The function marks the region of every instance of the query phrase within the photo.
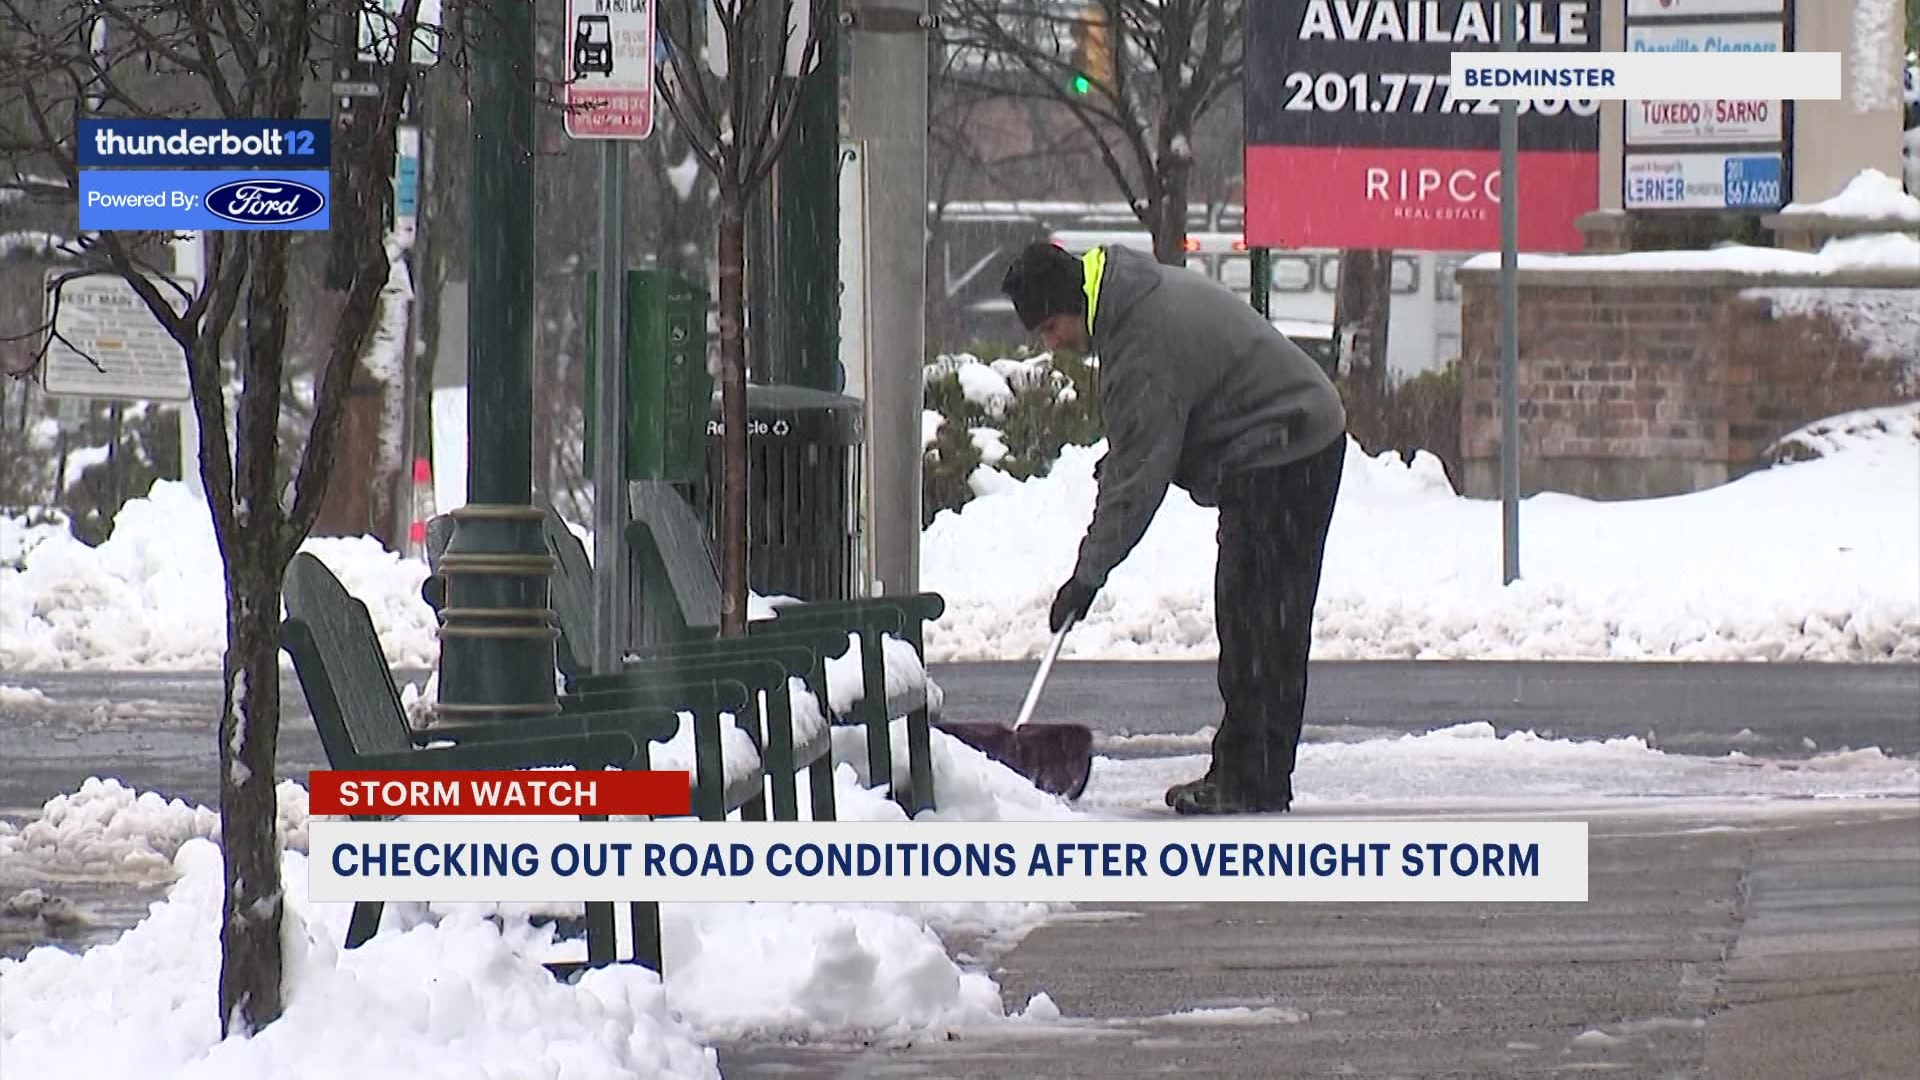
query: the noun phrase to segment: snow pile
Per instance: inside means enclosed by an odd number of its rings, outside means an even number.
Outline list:
[[[1920,443],[1920,401],[1907,404],[1854,412],[1824,419],[1797,429],[1775,441],[1762,455],[1766,460],[1777,462],[1803,461],[1829,457],[1863,449],[1888,441]]]
[[[1669,498],[1606,503],[1547,493],[1522,501],[1520,582],[1502,586],[1501,504],[1458,497],[1431,456],[1366,455],[1351,441],[1314,624],[1318,658],[1920,660],[1920,444],[1885,438],[1840,456],[1763,471],[1715,488]],[[932,522],[923,547],[923,587],[946,595],[948,612],[926,630],[929,662],[1036,658],[1048,641],[1045,613],[1054,591],[1069,572],[1092,508],[1100,446],[1066,449],[1048,477],[1019,482]],[[1210,659],[1216,651],[1211,611],[1217,516],[1174,489],[1134,554],[1115,573],[1064,649],[1069,657]]]
[[[1667,753],[1654,746],[1657,736],[1597,740],[1555,739],[1524,730],[1500,735],[1490,723],[1469,722],[1417,734],[1349,742],[1303,741],[1294,778],[1296,809],[1338,813],[1342,808],[1403,804],[1429,813],[1433,807],[1587,805],[1622,799],[1737,799],[1752,802],[1822,798],[1920,798],[1920,760],[1887,756],[1875,747],[1822,753],[1805,760],[1767,761],[1736,753],[1715,757]],[[1163,798],[1167,786],[1201,776],[1209,762],[1204,753],[1185,756],[1125,759],[1097,757],[1081,806],[1092,811],[1169,814]]]
[[[46,541],[62,536],[70,536],[70,530],[63,514],[54,513],[55,520],[40,520],[48,515],[44,513],[26,516],[0,515],[0,570],[18,568],[29,553]]]
[[[1862,171],[1839,193],[1827,199],[1811,203],[1791,203],[1781,209],[1781,215],[1812,215],[1914,224],[1920,224],[1920,199],[1906,192],[1900,179],[1870,168]]]
[[[183,844],[194,839],[219,839],[218,810],[131,789],[115,779],[87,779],[78,790],[46,801],[39,816],[19,828],[0,821],[0,858],[16,860],[47,876],[100,875],[116,880],[164,880],[173,870],[173,862]],[[307,789],[285,779],[277,787],[278,830],[284,845],[299,849],[306,847]]]
[[[224,574],[207,505],[182,483],[158,480],[147,497],[129,501],[116,516],[112,536],[95,549],[65,534],[46,537],[26,554],[21,570],[0,564],[0,669],[31,670],[164,668],[218,670],[225,647]],[[313,538],[302,547],[327,563],[350,593],[365,602],[393,666],[430,667],[437,655],[436,620],[418,593],[427,571],[424,563],[386,552],[374,538]]]
[[[39,688],[0,684],[0,715],[15,717],[41,711],[51,705],[51,699]]]
[[[26,526],[0,518],[0,550],[15,544],[24,566],[14,568],[0,558],[0,670],[145,669],[219,670],[225,645],[224,574],[206,504],[181,484],[160,480],[145,499],[130,500],[116,518],[112,537],[95,549],[79,542],[60,526]],[[385,551],[373,538],[316,538],[302,546],[325,562],[349,593],[366,604],[391,667],[432,669],[438,657],[437,618],[419,594],[428,570],[424,562]],[[902,714],[926,698],[938,709],[939,694],[910,645],[895,637],[887,638],[884,667],[889,704]],[[835,712],[845,713],[863,695],[859,641],[851,636],[849,652],[828,663],[829,690]],[[750,618],[765,620],[792,597],[750,596]],[[405,702],[417,721],[429,702],[409,683]]]
[[[668,998],[706,1039],[823,1037],[857,1031],[865,1037],[906,1038],[931,1030],[990,1025],[1006,1019],[997,985],[985,974],[959,968],[932,927],[898,910],[815,904],[726,904],[668,905],[662,911]]]
[[[167,900],[115,943],[77,955],[55,948],[38,948],[21,961],[1,960],[0,1056],[9,1074],[40,1079],[138,1076],[160,1080],[335,1080],[339,1077],[650,1077],[659,1080],[705,1080],[719,1077],[716,1057],[670,1009],[664,989],[652,974],[632,965],[587,972],[577,986],[564,985],[513,947],[499,928],[477,918],[452,918],[401,933],[382,934],[358,950],[342,950],[346,904],[316,909],[305,899],[305,857],[285,854],[289,994],[283,1018],[255,1037],[221,1040],[216,1015],[223,868],[218,847],[198,838],[183,846],[174,861],[180,879]]]
[[[351,905],[306,903],[304,854],[290,850],[284,858],[293,992],[286,1019],[257,1038],[218,1045],[212,1016],[221,874],[218,848],[206,841],[215,812],[91,779],[78,795],[56,799],[20,835],[60,837],[19,853],[49,871],[70,847],[97,853],[73,869],[108,873],[137,861],[148,876],[178,876],[167,899],[117,942],[74,956],[55,948],[36,949],[23,961],[0,961],[0,989],[10,1003],[0,1027],[0,1059],[36,1077],[109,1075],[134,1071],[131,1055],[141,1055],[140,1076],[185,1077],[415,1075],[421,1053],[436,1052],[437,1076],[492,1075],[481,1065],[509,1061],[529,1070],[511,1075],[675,1077],[713,1075],[700,1043],[754,1036],[912,1038],[1045,1016],[1007,1015],[993,979],[954,960],[942,935],[962,932],[1012,941],[1063,905],[1012,903],[853,904],[726,903],[662,905],[665,985],[632,966],[589,973],[577,988],[558,984],[537,962],[577,956],[580,941],[554,942],[550,928],[530,925],[527,911],[487,904],[388,905],[379,936],[357,951],[340,950]],[[936,733],[944,815],[1000,820],[1079,816],[980,755]],[[851,764],[839,766],[835,795],[842,820],[905,820],[899,805],[860,784]],[[283,832],[291,849],[305,845],[306,792],[289,781],[282,785]],[[100,809],[74,814],[73,803]],[[84,1034],[85,1048],[66,1045]]]
[[[1860,271],[1913,273],[1920,264],[1920,238],[1900,233],[1878,233],[1829,239],[1817,253],[1730,244],[1707,250],[1652,251],[1599,255],[1519,254],[1519,270],[1610,271],[1714,271],[1744,274],[1826,276]],[[1479,271],[1499,269],[1499,254],[1479,254],[1463,263],[1460,269]]]

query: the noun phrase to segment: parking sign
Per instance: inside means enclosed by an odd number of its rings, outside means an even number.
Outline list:
[[[568,0],[567,17],[568,48],[565,127],[570,137],[589,139],[648,139],[654,122],[654,69],[655,29],[654,0]]]

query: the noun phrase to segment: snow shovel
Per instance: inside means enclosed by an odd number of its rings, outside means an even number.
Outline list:
[[[1074,801],[1082,794],[1088,782],[1092,763],[1092,731],[1083,724],[1029,724],[1043,686],[1072,626],[1071,621],[1056,634],[1045,653],[1015,723],[1011,727],[985,722],[941,722],[939,728],[1027,778],[1042,790]]]

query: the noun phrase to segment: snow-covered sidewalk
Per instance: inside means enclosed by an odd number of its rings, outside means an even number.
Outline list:
[[[291,779],[279,785],[290,992],[286,1016],[256,1038],[220,1041],[214,1011],[222,880],[216,812],[97,778],[49,804],[22,829],[0,824],[0,862],[53,877],[172,883],[166,899],[117,941],[76,954],[46,946],[0,966],[0,1056],[7,1073],[47,1080],[136,1074],[153,1080],[372,1077],[704,1078],[718,1076],[712,1044],[744,1038],[909,1040],[1023,1021],[1005,1008],[993,979],[949,955],[946,934],[1011,944],[1059,906],[1019,903],[833,905],[740,903],[662,906],[666,981],[631,965],[589,972],[575,986],[556,982],[538,961],[553,954],[550,929],[535,929],[520,912],[484,904],[390,905],[382,933],[358,950],[342,950],[350,905],[314,905],[305,900],[306,791]],[[936,754],[946,803],[932,818],[1028,820],[1076,816],[1075,812],[955,741],[941,737]],[[840,766],[836,795],[843,820],[901,820],[899,806],[865,787],[852,764]]]
[[[0,964],[0,1063],[36,1080],[134,1075],[161,1080],[250,1080],[254,1077],[653,1077],[665,1080],[717,1076],[713,1045],[741,1039],[936,1041],[960,1032],[989,1038],[1071,1024],[1045,995],[1010,1009],[990,975],[949,951],[956,934],[1003,949],[1063,907],[1024,903],[856,904],[731,903],[663,906],[666,980],[629,966],[589,973],[576,986],[555,982],[537,960],[552,953],[550,931],[533,929],[522,910],[487,904],[391,905],[385,930],[360,950],[342,951],[348,905],[312,905],[305,900],[306,789],[290,779],[278,788],[288,904],[289,1002],[286,1017],[256,1038],[220,1041],[213,1013],[221,877],[216,813],[99,778],[52,800],[23,828],[0,824],[0,862],[12,878],[172,883],[168,897],[119,939],[76,955],[52,946]],[[1753,809],[1920,798],[1920,763],[1860,747],[1789,762],[1667,753],[1638,738],[1575,742],[1469,723],[1422,734],[1303,746],[1300,812],[1427,813],[1555,807],[1566,813],[1694,800]],[[1021,821],[1166,815],[1159,791],[1201,768],[1207,733],[1154,737],[1154,750],[1182,756],[1098,758],[1086,798],[1071,808],[942,733],[934,741],[943,819]],[[859,732],[836,740],[838,806],[844,820],[899,820],[901,809],[863,784]]]

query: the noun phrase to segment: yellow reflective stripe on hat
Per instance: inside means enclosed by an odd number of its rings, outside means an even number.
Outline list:
[[[1083,254],[1083,285],[1087,303],[1087,325],[1089,337],[1093,335],[1094,323],[1105,260],[1105,253],[1103,247],[1093,247]]]

